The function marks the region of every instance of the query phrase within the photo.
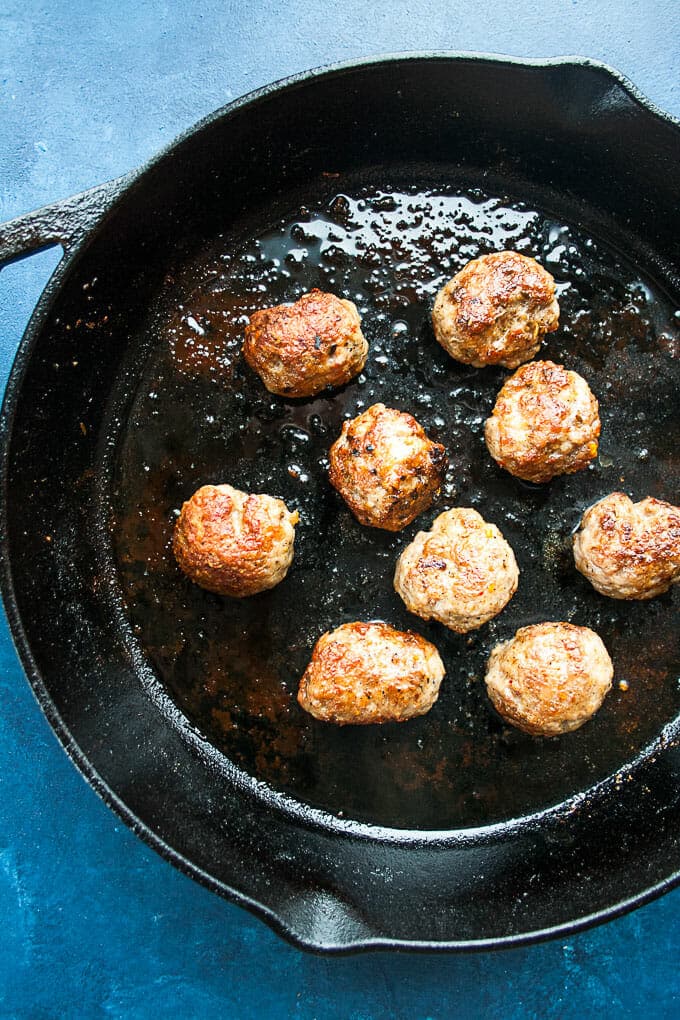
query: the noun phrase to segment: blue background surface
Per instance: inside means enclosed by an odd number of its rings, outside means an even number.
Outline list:
[[[453,957],[379,954],[352,958],[317,958],[288,947],[255,918],[191,883],[130,834],[85,784],[58,745],[32,698],[4,625],[0,621],[0,1017],[279,1017],[320,1018],[569,1017],[604,1015],[670,1017],[680,1014],[680,890],[618,921],[568,939],[521,950]],[[206,113],[254,87],[311,66],[382,51],[441,48],[498,52],[537,57],[577,53],[604,60],[625,72],[655,103],[680,117],[677,61],[680,6],[677,2],[594,0],[458,3],[441,0],[348,0],[335,8],[325,0],[250,2],[105,0],[0,0],[0,221],[131,170]],[[60,254],[52,250],[3,271],[0,277],[0,386],[4,383],[27,319]]]

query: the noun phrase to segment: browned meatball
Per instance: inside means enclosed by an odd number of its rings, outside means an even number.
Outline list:
[[[582,376],[550,361],[536,361],[523,366],[508,379],[500,391],[492,415],[485,423],[485,440],[490,453],[500,466],[519,478],[536,483],[546,482],[558,475],[573,473],[585,467],[597,455],[600,426],[598,403]]]
[[[616,599],[650,599],[665,592],[680,579],[680,508],[651,497],[634,504],[623,492],[613,492],[586,510],[574,540],[574,554],[576,567],[600,594]]]
[[[440,656],[433,645],[415,633],[399,631],[386,624],[353,622],[343,625],[321,637],[314,648],[311,660],[300,682],[298,700],[302,708],[320,720],[341,725],[398,722],[425,714],[437,700],[440,684],[445,672]]]
[[[249,494],[225,485],[203,485],[182,507],[173,535],[173,551],[180,569],[194,582],[209,591],[217,594],[238,597],[249,596],[274,587],[285,577],[293,558],[294,526],[298,521],[298,511],[290,512],[282,500],[263,494]]]
[[[442,483],[447,461],[445,448],[429,439],[421,426],[410,414],[387,408],[381,402],[372,406],[356,418],[344,423],[341,435],[330,448],[330,480],[361,524],[382,528],[389,531],[399,531],[410,523],[429,506]]]
[[[501,611],[517,589],[519,573],[513,552],[497,527],[485,521],[477,511],[467,508],[456,508],[440,514],[436,519],[430,532],[419,532],[402,553],[398,561],[393,586],[410,611],[426,620],[434,619],[456,632],[465,633],[481,626]]]
[[[449,354],[458,361],[478,367],[498,364],[512,369],[531,359],[538,351],[544,335],[558,328],[559,306],[555,296],[555,282],[552,276],[533,259],[512,251],[503,251],[480,257],[470,262],[439,291],[434,304],[432,319],[436,338]]]
[[[368,346],[362,333],[360,318],[354,303],[315,289],[291,305],[281,305],[254,312],[245,331],[243,354],[250,367],[259,375],[270,393],[291,397],[310,397],[329,387],[341,387],[362,370],[367,356]]]
[[[497,645],[491,652],[486,675],[487,690],[494,707],[505,720],[517,728],[536,736],[552,736],[578,729],[598,710],[611,686],[613,668],[608,652],[598,635],[588,628],[560,622],[547,622],[519,629],[512,640]]]

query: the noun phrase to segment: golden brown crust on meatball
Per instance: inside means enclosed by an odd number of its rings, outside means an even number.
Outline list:
[[[315,289],[291,305],[281,305],[254,312],[246,328],[243,354],[248,364],[260,376],[269,392],[290,397],[309,397],[327,388],[343,386],[363,369],[369,347],[362,333],[360,318],[354,303]]]
[[[300,682],[298,701],[302,708],[320,720],[341,725],[399,722],[427,713],[436,700],[445,670],[436,647],[415,633],[399,631],[387,624],[354,622],[343,625],[323,635],[316,644],[309,664]]]
[[[410,414],[387,408],[381,402],[372,406],[356,418],[343,424],[342,432],[329,451],[330,466],[329,479],[361,524],[398,532],[410,523],[430,505],[443,480],[447,462],[445,447],[429,439],[422,427]]]
[[[558,328],[559,305],[556,299],[554,278],[533,259],[513,251],[503,251],[480,257],[470,262],[439,291],[433,308],[432,319],[436,338],[449,354],[458,361],[478,367],[498,364],[512,369],[531,359],[538,351],[544,335]]]
[[[574,555],[576,567],[600,594],[617,599],[650,599],[667,591],[671,585],[680,581],[680,508],[650,496],[635,504],[623,492],[613,492],[586,510],[574,540]]]
[[[465,508],[456,508],[440,514],[436,519],[430,532],[419,532],[398,559],[393,585],[409,610],[426,620],[434,619],[457,633],[465,633],[479,627],[501,612],[517,589],[519,573],[513,551],[497,527],[485,521],[476,510]]]
[[[611,686],[613,667],[608,653],[599,636],[589,629],[566,623],[547,622],[519,629],[512,640],[496,645],[490,656],[485,680],[489,696],[495,708],[508,723],[534,736],[554,736],[579,728],[598,710]]]
[[[228,485],[204,485],[183,505],[174,530],[173,551],[179,567],[193,582],[213,593],[236,597],[246,597],[274,587],[285,577],[293,558],[294,526],[298,520],[298,511],[291,513],[282,500],[263,494],[247,494]]]
[[[535,361],[521,367],[507,380],[500,391],[491,416],[485,423],[485,438],[490,454],[500,466],[519,478],[536,483],[546,482],[558,475],[573,473],[582,469],[597,455],[600,424],[598,403],[582,376],[550,361]]]

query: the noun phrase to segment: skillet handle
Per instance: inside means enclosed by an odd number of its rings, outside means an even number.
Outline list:
[[[13,219],[0,226],[0,266],[12,263],[51,246],[61,245],[66,253],[82,238],[87,231],[110,206],[127,185],[131,174],[103,183],[71,197],[43,207]]]

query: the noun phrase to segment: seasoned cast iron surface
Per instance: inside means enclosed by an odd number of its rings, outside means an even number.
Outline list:
[[[491,194],[441,173],[434,181],[405,168],[350,178],[327,174],[301,195],[260,212],[259,222],[242,222],[205,252],[178,260],[144,329],[143,360],[135,368],[138,385],[131,405],[121,380],[118,398],[127,413],[115,436],[111,476],[111,533],[125,609],[143,652],[188,720],[251,777],[340,816],[399,828],[446,829],[499,822],[561,802],[629,763],[680,710],[680,634],[677,592],[646,603],[618,603],[598,596],[573,567],[570,537],[585,507],[614,489],[678,502],[680,342],[673,303],[636,263],[636,251],[620,253],[584,228],[526,203],[496,187]],[[601,403],[602,435],[599,459],[589,470],[537,487],[516,480],[495,466],[483,443],[483,426],[507,371],[459,366],[434,341],[429,315],[436,290],[471,258],[505,247],[534,256],[556,277],[561,308],[561,328],[545,340],[541,354],[583,374]],[[424,635],[438,646],[447,670],[438,702],[426,717],[400,725],[337,728],[317,722],[299,709],[294,694],[315,642],[324,631],[354,619],[381,619]],[[520,627],[541,620],[566,620],[591,627],[601,635],[615,663],[615,686],[597,717],[578,732],[555,740],[536,740],[503,725],[486,700],[483,677],[489,649]],[[444,509],[472,505],[501,529],[515,551],[521,572],[518,592],[501,616],[471,635],[461,637],[409,614],[391,587],[395,561],[403,546]],[[285,582],[270,592],[240,602],[207,594],[180,575],[169,546],[180,503],[208,481],[276,495],[300,512],[294,563]],[[414,414],[433,438],[445,444],[451,459],[446,483],[430,511],[398,535],[359,526],[327,482],[327,451],[344,421],[378,400]],[[289,401],[270,395],[239,356],[244,324],[252,310],[296,298],[316,286],[357,302],[370,348],[365,371],[343,390],[311,401]]]

